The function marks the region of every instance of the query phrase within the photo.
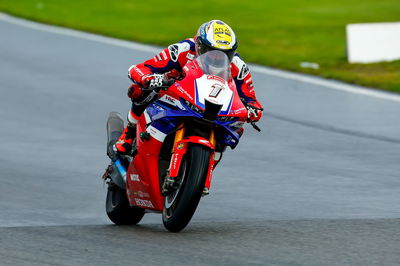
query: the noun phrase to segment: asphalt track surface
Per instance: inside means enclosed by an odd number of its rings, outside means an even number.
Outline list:
[[[248,127],[237,149],[226,153],[221,164],[215,172],[210,195],[202,199],[197,212],[188,227],[179,234],[169,233],[163,228],[160,215],[148,213],[138,226],[115,227],[107,219],[104,208],[106,189],[100,177],[108,162],[105,153],[105,122],[109,111],[118,111],[126,115],[130,103],[125,95],[129,82],[126,75],[129,66],[151,57],[154,53],[134,50],[94,41],[36,30],[0,21],[0,265],[280,265],[400,265],[400,101],[335,90],[309,83],[253,72],[259,98],[264,104],[267,113],[259,125],[263,130],[260,134]]]

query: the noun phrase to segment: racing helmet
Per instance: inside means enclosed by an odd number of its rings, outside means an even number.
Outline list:
[[[213,50],[219,50],[225,53],[228,57],[231,62],[238,45],[238,43],[235,34],[229,25],[220,20],[212,20],[205,23],[200,26],[195,37],[195,43],[197,57],[198,56],[208,51]]]

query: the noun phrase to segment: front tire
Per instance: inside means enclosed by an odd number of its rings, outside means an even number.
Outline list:
[[[196,209],[201,198],[208,172],[210,155],[210,150],[204,146],[196,144],[193,144],[188,146],[188,151],[182,162],[179,176],[181,177],[179,187],[173,192],[165,197],[163,212],[162,219],[163,217],[163,223],[166,229],[172,232],[178,232],[185,228],[190,221]]]
[[[116,185],[111,182],[108,186],[106,201],[106,212],[110,220],[117,225],[134,225],[140,222],[144,215],[144,209],[138,208],[140,207],[130,206],[127,198],[126,191],[122,189]]]

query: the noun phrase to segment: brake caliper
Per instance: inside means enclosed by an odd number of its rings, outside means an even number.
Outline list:
[[[175,178],[171,177],[168,174],[167,176],[164,180],[162,187],[162,195],[165,196],[166,196],[171,193],[176,186],[176,182]]]

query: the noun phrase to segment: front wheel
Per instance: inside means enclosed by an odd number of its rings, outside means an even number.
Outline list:
[[[206,147],[201,145],[193,144],[188,146],[188,151],[181,164],[179,179],[180,177],[178,188],[174,191],[165,197],[163,212],[163,223],[166,229],[172,232],[178,232],[185,228],[190,221],[197,207],[203,192],[209,166],[210,150]]]
[[[111,221],[117,225],[134,225],[140,222],[140,221],[144,215],[144,209],[138,208],[140,207],[130,206],[127,198],[126,191],[122,189],[116,185],[112,183],[108,184],[108,188],[106,200],[106,212]]]

